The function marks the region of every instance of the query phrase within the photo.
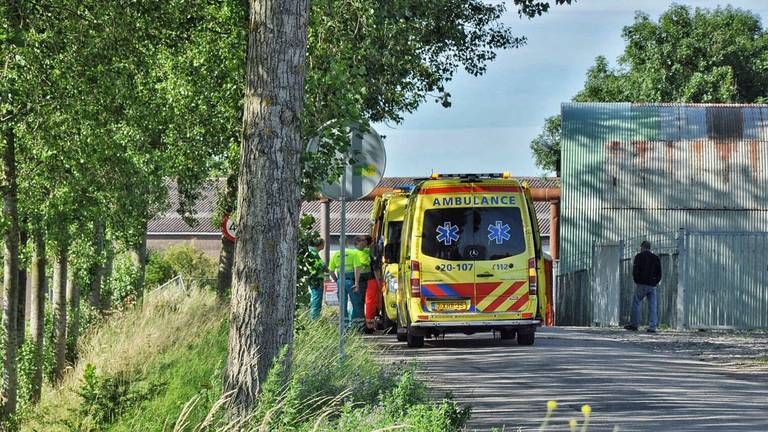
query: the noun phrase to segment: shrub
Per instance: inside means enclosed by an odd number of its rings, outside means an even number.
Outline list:
[[[145,283],[148,288],[154,288],[161,285],[174,277],[174,270],[168,261],[164,257],[161,251],[149,250],[147,264],[145,270]]]
[[[337,421],[328,421],[318,429],[326,431],[339,431],[360,432],[390,429],[418,432],[459,432],[470,417],[470,408],[459,406],[449,395],[441,401],[433,403],[428,400],[425,386],[421,383],[416,381],[411,373],[407,372],[401,378],[396,387],[383,393],[377,404],[365,407],[358,407],[348,403]]]
[[[130,409],[137,406],[144,401],[151,399],[162,387],[162,383],[142,381],[131,381],[128,376],[120,375],[113,376],[97,374],[96,367],[88,363],[83,370],[83,382],[78,392],[82,400],[79,406],[77,418],[78,422],[77,429],[82,431],[91,430],[102,430],[114,422]]]
[[[135,294],[135,286],[138,275],[138,269],[133,263],[129,254],[124,253],[115,256],[113,264],[113,269],[110,277],[105,280],[104,284],[105,298],[110,298],[114,305],[121,305],[127,299]]]
[[[185,278],[190,279],[199,284],[215,277],[217,269],[216,263],[202,251],[189,244],[183,243],[174,245],[163,251],[151,251],[148,256],[145,279],[147,288],[154,288],[167,282],[180,274]]]
[[[317,284],[314,266],[315,256],[309,250],[310,245],[315,244],[320,237],[318,232],[312,230],[316,219],[310,214],[303,214],[300,220],[299,227],[299,237],[297,253],[297,276],[296,299],[296,308],[308,308],[310,301],[310,295],[309,293],[310,285]]]
[[[34,372],[34,347],[33,340],[28,332],[24,340],[24,343],[20,346],[17,354],[18,374],[18,399],[19,409],[22,410],[30,403],[32,392],[32,384]],[[53,348],[53,330],[52,307],[50,302],[46,301],[44,313],[45,326],[43,335],[44,339],[42,356],[43,370],[43,378],[50,380],[53,378],[54,357]]]

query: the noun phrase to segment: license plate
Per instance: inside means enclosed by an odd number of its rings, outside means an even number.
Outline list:
[[[441,302],[437,303],[433,303],[433,310],[440,312],[445,311],[466,311],[468,308],[466,302]]]

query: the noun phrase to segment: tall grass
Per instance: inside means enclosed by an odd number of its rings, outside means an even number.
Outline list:
[[[218,304],[213,293],[197,290],[187,293],[176,289],[149,292],[141,309],[136,308],[113,317],[82,341],[81,360],[59,385],[46,388],[40,406],[22,417],[22,429],[32,431],[195,431],[363,431],[384,430],[443,431],[459,430],[470,413],[450,400],[432,403],[423,384],[414,379],[410,368],[393,369],[379,361],[380,351],[357,335],[350,335],[346,342],[346,354],[342,360],[337,354],[338,338],[336,326],[329,320],[310,321],[306,315],[297,316],[291,371],[281,370],[279,361],[262,385],[259,399],[251,414],[238,418],[227,415],[228,396],[221,391],[227,343],[227,309]]]
[[[46,431],[97,430],[104,429],[99,425],[93,424],[83,415],[81,391],[87,366],[96,372],[97,376],[124,385],[124,393],[141,392],[135,385],[132,390],[130,385],[152,375],[163,375],[164,360],[190,349],[202,340],[208,343],[223,344],[225,354],[226,340],[225,326],[227,309],[218,304],[213,293],[196,290],[187,293],[179,290],[150,291],[145,297],[143,307],[136,307],[112,316],[95,331],[81,340],[79,361],[65,376],[60,383],[45,386],[40,404],[21,415],[22,430]],[[163,382],[159,380],[160,389],[155,389],[160,395],[168,390]],[[194,361],[187,367],[192,374],[198,369]],[[223,342],[218,341],[213,335],[223,336]],[[216,355],[223,355],[220,350]]]

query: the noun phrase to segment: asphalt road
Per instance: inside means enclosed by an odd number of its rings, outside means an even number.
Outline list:
[[[559,404],[549,430],[568,430],[568,419],[581,419],[580,405],[587,403],[592,407],[590,431],[612,431],[616,425],[623,431],[768,431],[768,372],[746,372],[702,362],[682,353],[654,352],[643,346],[573,329],[539,329],[535,346],[520,346],[515,342],[496,339],[489,333],[470,336],[450,335],[443,340],[427,340],[423,349],[409,349],[391,335],[376,336],[375,340],[385,346],[388,360],[397,362],[417,359],[421,375],[439,395],[451,391],[459,402],[471,404],[474,409],[468,430],[538,430],[548,400],[555,399]]]

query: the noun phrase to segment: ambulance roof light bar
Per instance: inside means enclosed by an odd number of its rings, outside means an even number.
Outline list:
[[[448,179],[469,179],[494,178],[510,179],[512,177],[510,172],[496,173],[466,173],[444,174],[434,172],[427,178],[419,178],[415,180],[425,180]]]

